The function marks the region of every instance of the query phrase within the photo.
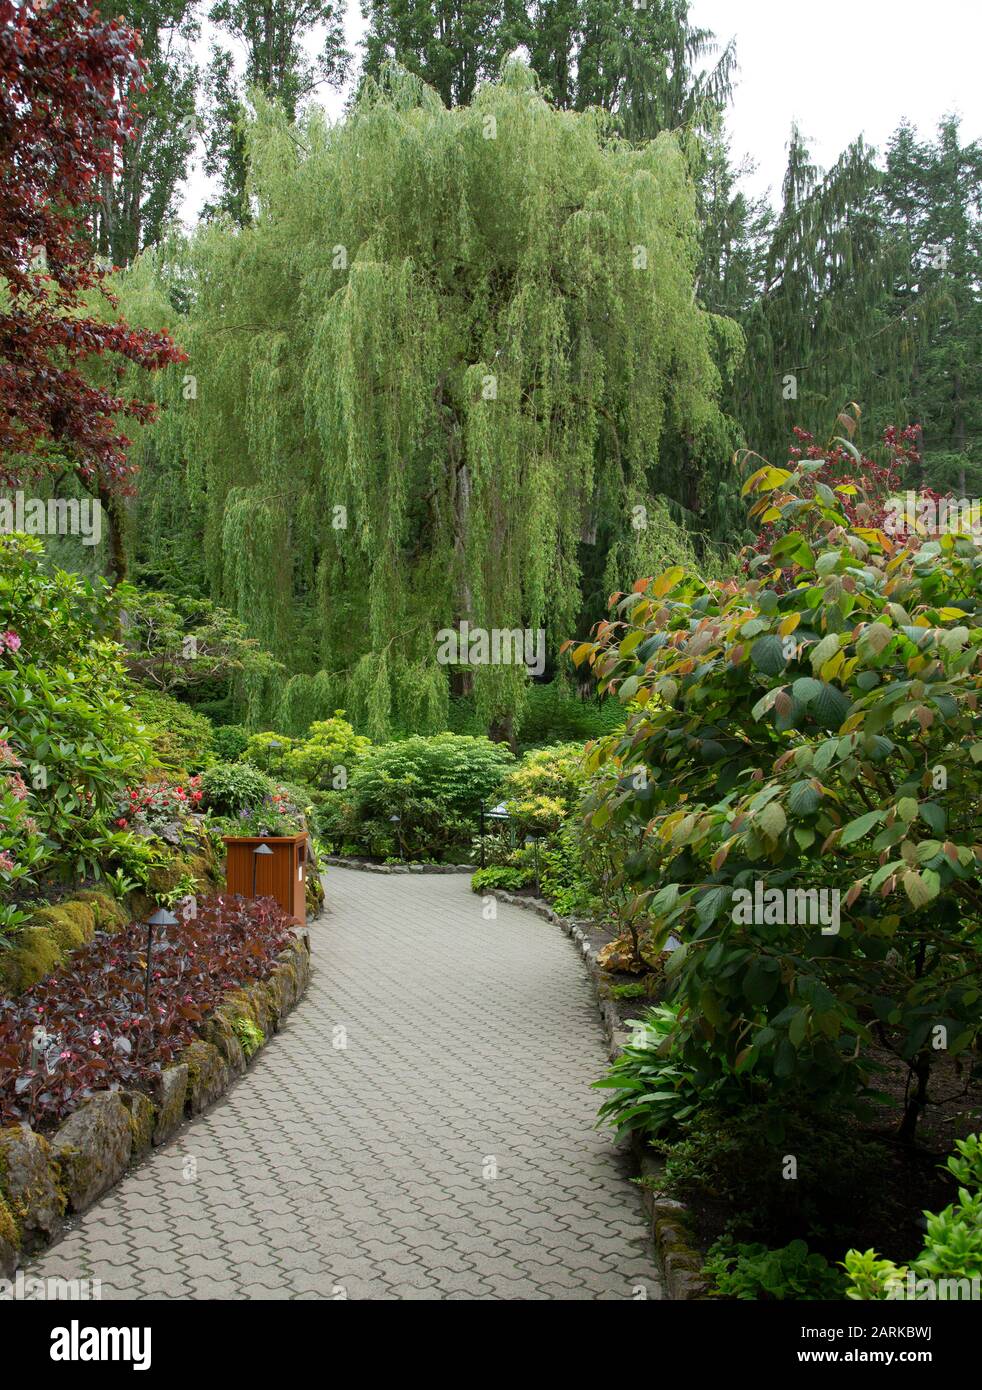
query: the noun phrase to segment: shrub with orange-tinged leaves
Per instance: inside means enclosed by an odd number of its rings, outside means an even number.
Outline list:
[[[861,1097],[872,1079],[870,1044],[887,1046],[908,1062],[915,1079],[903,1126],[909,1135],[926,1096],[931,1059],[940,1051],[969,1056],[982,1022],[982,848],[977,843],[982,775],[980,696],[982,550],[970,535],[894,537],[845,509],[834,488],[808,483],[821,462],[803,458],[787,470],[763,463],[744,488],[758,518],[770,527],[770,544],[749,560],[749,572],[720,583],[674,568],[611,600],[611,616],[571,656],[629,708],[625,730],[591,746],[588,764],[596,779],[586,805],[585,836],[638,845],[619,860],[617,886],[647,923],[656,950],[672,933],[682,944],[670,961],[674,1003],[680,1005],[677,1045],[707,1079],[735,1070],[752,1091],[807,1097],[812,1105]]]

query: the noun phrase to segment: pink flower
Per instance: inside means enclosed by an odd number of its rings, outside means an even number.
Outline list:
[[[0,851],[0,871],[5,872],[11,872],[14,868],[14,860],[10,853],[5,851]]]
[[[20,636],[12,630],[9,630],[0,635],[0,646],[5,646],[10,652],[16,652],[20,648],[22,644]]]
[[[26,800],[29,794],[28,789],[22,778],[19,774],[15,773],[9,777],[8,789],[15,800],[21,801]]]
[[[4,740],[0,739],[0,766],[20,767],[21,764],[10,744]]]

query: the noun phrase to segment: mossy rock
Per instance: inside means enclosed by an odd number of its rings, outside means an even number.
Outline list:
[[[152,1140],[154,1146],[158,1146],[169,1140],[180,1127],[183,1121],[188,1089],[189,1069],[187,1063],[178,1063],[165,1068],[158,1079],[155,1097],[156,1102],[155,1121]]]
[[[224,876],[219,858],[209,838],[202,831],[196,844],[179,852],[175,852],[166,864],[155,868],[148,877],[148,890],[151,897],[159,898],[172,891],[185,879],[189,877],[195,882],[195,892],[204,895],[222,889],[224,885]]]
[[[8,1279],[13,1277],[17,1268],[20,1242],[17,1226],[2,1193],[0,1193],[0,1276]]]
[[[224,998],[236,1015],[247,1018],[256,1025],[267,1040],[276,1031],[279,1009],[276,994],[269,982],[254,982],[250,985],[229,992]]]
[[[292,1009],[300,996],[300,989],[296,969],[291,960],[280,960],[269,980],[276,1002],[278,1019],[282,1020]]]
[[[62,1183],[71,1211],[83,1212],[117,1181],[129,1165],[133,1142],[133,1133],[129,1112],[118,1092],[104,1092],[94,1096],[71,1115],[54,1136],[51,1149],[61,1169]]]
[[[23,992],[55,970],[63,958],[63,953],[47,926],[29,926],[23,928],[16,936],[16,944],[12,949],[0,952],[0,982],[7,993],[14,994]]]
[[[75,898],[33,911],[29,924],[17,935],[13,949],[0,954],[0,987],[12,994],[22,993],[53,972],[72,951],[90,942],[97,930],[116,930],[129,923],[130,917],[123,908],[107,895],[91,890],[82,890]]]
[[[181,1060],[187,1064],[188,1074],[186,1109],[190,1115],[196,1115],[204,1110],[224,1093],[229,1083],[229,1069],[222,1055],[214,1045],[203,1040],[197,1040],[188,1046]]]
[[[149,1097],[142,1092],[136,1091],[122,1091],[120,1096],[129,1114],[132,1137],[131,1162],[135,1163],[149,1150],[153,1141],[155,1126],[155,1108]]]
[[[243,1046],[234,1028],[235,1013],[229,1006],[220,1005],[200,1028],[200,1034],[204,1041],[213,1045],[221,1055],[233,1075],[243,1075],[247,1069],[247,1062]]]
[[[66,1208],[66,1200],[58,1182],[58,1173],[50,1146],[44,1138],[25,1126],[14,1125],[0,1130],[0,1192],[16,1224],[21,1248],[31,1251],[50,1241],[59,1229]]]
[[[40,909],[32,914],[32,925],[46,927],[64,955],[92,940],[96,929],[96,919],[93,909],[88,903],[72,900],[50,907]]]
[[[128,925],[133,920],[122,903],[108,894],[93,890],[84,890],[77,893],[76,898],[90,907],[94,915],[96,930],[113,933]]]

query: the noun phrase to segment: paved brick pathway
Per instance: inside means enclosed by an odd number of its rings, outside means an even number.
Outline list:
[[[592,1129],[598,1094],[588,1087],[606,1063],[599,1023],[586,975],[568,939],[534,915],[498,903],[496,921],[486,921],[465,876],[381,876],[334,868],[326,879],[330,910],[311,929],[315,969],[306,998],[250,1070],[214,1108],[149,1157],[26,1272],[32,1276],[100,1279],[102,1298],[634,1299],[662,1297],[636,1193],[608,1136]]]

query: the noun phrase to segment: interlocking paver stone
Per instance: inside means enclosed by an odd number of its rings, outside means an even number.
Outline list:
[[[372,875],[334,868],[326,879],[327,912],[310,927],[314,968],[307,996],[243,1079],[215,1107],[150,1156],[27,1272],[36,1277],[98,1278],[104,1298],[633,1299],[642,1285],[650,1298],[662,1297],[639,1198],[608,1135],[593,1130],[598,1095],[589,1086],[605,1067],[605,1051],[588,980],[567,938],[534,915],[498,903],[496,921],[487,921],[464,876]]]

